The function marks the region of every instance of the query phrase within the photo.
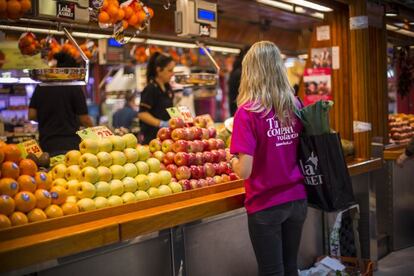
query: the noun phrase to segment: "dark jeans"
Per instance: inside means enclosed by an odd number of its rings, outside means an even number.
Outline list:
[[[275,276],[292,275],[297,276],[297,258],[300,242],[303,224],[307,213],[307,200],[298,200],[269,208],[250,215],[248,215],[248,222],[250,238],[254,249],[258,265],[260,276],[269,275]]]

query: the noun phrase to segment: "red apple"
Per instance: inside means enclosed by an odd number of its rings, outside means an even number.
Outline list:
[[[161,148],[164,153],[171,152],[172,150],[172,146],[174,142],[174,141],[170,139],[167,139],[163,141],[162,142]]]
[[[220,161],[226,161],[227,157],[227,154],[225,150],[223,149],[219,149],[217,150],[218,152],[220,157],[219,158]],[[221,139],[220,141],[222,141]]]
[[[167,152],[164,156],[163,161],[162,161],[165,165],[174,164],[174,160],[175,154],[174,152]]]
[[[238,176],[234,173],[230,173],[229,176],[231,181],[239,179],[238,178]]]
[[[205,163],[204,165],[205,173],[207,177],[214,177],[215,173],[215,170],[213,164],[209,163]]]
[[[182,140],[187,140],[186,137],[187,139],[187,134],[185,129],[183,128],[176,128],[178,129],[174,129],[171,134],[171,138],[175,141]]]
[[[189,154],[185,152],[177,152],[174,157],[174,161],[177,166],[185,166],[189,165]]]
[[[198,184],[198,180],[194,179],[190,179],[192,180],[188,180],[190,181],[190,185],[192,189],[196,189],[199,188]]]
[[[178,118],[171,118],[169,121],[169,125],[171,129],[181,128],[185,126],[185,124],[183,120],[184,119]]]
[[[171,173],[173,177],[175,177],[177,168],[179,168],[174,164],[170,164],[166,166],[166,170],[167,170]]]
[[[191,175],[191,173],[189,167],[185,166],[180,166],[179,168],[178,166],[176,173],[176,177],[178,180],[189,179],[190,179]]]
[[[220,155],[218,151],[216,150],[212,150],[211,153],[213,157],[212,163],[216,163],[220,162]]]
[[[229,164],[227,162],[223,161],[222,160],[219,164],[220,169],[219,170],[220,174],[225,174],[227,172],[229,168],[228,169]]]
[[[198,179],[202,177],[202,173],[199,167],[194,165],[192,165],[191,167],[190,165],[191,177],[191,178],[196,179]]]
[[[230,180],[230,179],[229,175],[225,174],[223,174],[221,175],[222,179],[222,182],[229,182]]]
[[[195,151],[193,152],[202,152],[204,148],[204,145],[202,141],[200,140],[194,140],[193,143],[193,147]]]
[[[211,152],[207,151],[206,151],[204,152],[203,153],[203,159],[204,163],[209,162],[207,163],[212,163],[213,161],[213,156]]]
[[[203,147],[202,151],[208,151],[209,149],[209,144],[208,140],[203,140],[201,141],[203,145]]]
[[[204,128],[202,128],[202,139],[200,140],[205,140],[211,138],[209,137],[209,133],[208,129]]]
[[[175,142],[174,143],[172,146],[173,151],[177,153],[180,152],[188,152],[188,141],[183,140],[179,140]]]
[[[223,140],[219,139],[217,139],[217,148],[220,149],[225,149],[225,142]]]
[[[207,181],[204,179],[199,179],[198,182],[198,187],[201,188],[208,186]]]
[[[190,184],[190,180],[184,179],[182,181],[181,179],[178,183],[182,186],[183,191],[191,190],[192,188],[192,186]]]
[[[216,140],[218,139],[213,138],[209,138],[211,139],[208,139],[209,146],[209,150],[213,150],[217,149],[217,142]]]
[[[195,148],[197,145],[192,141],[188,141],[188,152],[192,153],[196,152],[195,149]]]
[[[162,146],[162,144],[160,140],[158,139],[154,139],[150,141],[149,146],[150,151],[153,153],[157,151],[160,151]]]
[[[210,186],[215,184],[215,179],[214,181],[213,177],[206,177],[206,179],[205,179],[207,183],[207,186]]]
[[[167,140],[165,139],[170,139],[171,137],[171,129],[166,127],[162,127],[164,128],[160,128],[157,133],[157,137],[162,141]]]
[[[191,141],[193,141],[195,139],[194,136],[194,131],[190,128],[185,128],[186,134],[186,140]]]
[[[222,173],[220,168],[220,164],[218,163],[213,163],[213,166],[215,170],[216,174],[221,174]]]
[[[216,136],[216,129],[213,127],[209,127],[208,130],[209,134],[209,138],[215,138]]]
[[[189,153],[189,165],[196,165],[196,159],[197,161],[196,157],[196,154],[194,153]]]
[[[199,127],[200,128],[205,128],[207,126],[207,122],[205,118],[200,116],[196,116],[193,121],[195,126]]]
[[[202,138],[202,129],[198,127],[191,127],[192,130],[194,134],[194,139],[197,140],[201,140]]]
[[[201,165],[205,162],[203,162],[204,158],[203,157],[203,153],[201,152],[197,152],[195,155],[196,158],[195,163],[197,165]]]
[[[200,174],[200,178],[202,178],[206,177],[206,173],[205,169],[203,165],[199,165],[201,166],[197,166],[199,170]]]
[[[162,163],[160,163],[160,170],[166,170],[166,165]]]

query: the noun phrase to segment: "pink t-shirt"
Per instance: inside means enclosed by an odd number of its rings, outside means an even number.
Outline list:
[[[298,152],[299,134],[302,129],[302,123],[294,116],[292,116],[292,125],[282,127],[279,121],[274,119],[273,111],[264,117],[264,113],[257,113],[246,110],[246,105],[239,107],[235,115],[234,120],[231,144],[231,154],[241,153],[253,156],[253,165],[251,174],[249,178],[245,180],[245,186],[246,194],[245,205],[246,209],[249,214],[277,205],[306,198],[306,193],[304,185],[303,176],[300,170],[298,162]]]

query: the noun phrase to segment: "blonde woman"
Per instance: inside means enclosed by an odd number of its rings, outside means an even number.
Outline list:
[[[295,118],[293,111],[295,106],[300,106],[288,81],[284,65],[278,47],[271,42],[263,41],[253,45],[244,58],[242,64],[242,74],[239,95],[237,99],[238,108],[235,115],[231,145],[231,153],[234,154],[231,163],[235,173],[245,180],[246,197],[245,204],[248,215],[248,224],[250,236],[258,264],[259,275],[297,275],[297,257],[303,225],[307,211],[307,203],[303,177],[300,171],[297,157],[299,134],[302,128],[300,121]]]

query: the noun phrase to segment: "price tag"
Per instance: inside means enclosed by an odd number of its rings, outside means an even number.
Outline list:
[[[193,123],[193,118],[189,108],[186,106],[179,106],[178,108],[181,114],[181,116],[185,123]]]
[[[166,109],[168,113],[171,118],[182,118],[181,114],[178,108],[176,107],[171,107],[173,108],[168,108]]]
[[[105,126],[97,126],[95,127],[88,128],[78,131],[77,133],[81,138],[82,140],[87,138],[97,140],[101,138],[103,138],[113,136],[113,133]]]
[[[38,157],[43,153],[41,149],[36,140],[32,139],[18,144],[18,148],[19,148],[22,154],[22,157],[25,158],[29,153],[33,153],[34,154]]]

